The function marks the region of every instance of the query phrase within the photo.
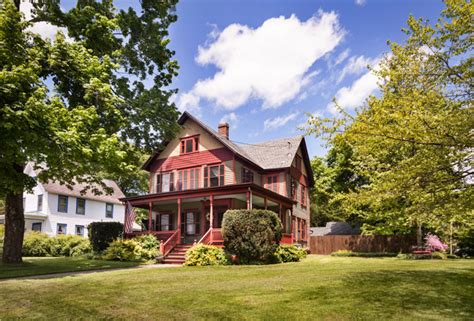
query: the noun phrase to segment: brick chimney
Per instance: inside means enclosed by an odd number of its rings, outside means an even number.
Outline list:
[[[223,123],[219,123],[218,128],[218,133],[223,136],[225,136],[228,140],[229,138],[229,124],[225,122]]]

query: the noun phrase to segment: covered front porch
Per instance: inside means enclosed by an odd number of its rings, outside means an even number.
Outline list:
[[[219,246],[223,245],[221,230],[224,213],[229,209],[266,209],[271,210],[278,214],[283,224],[284,235],[281,243],[293,243],[295,240],[292,233],[294,220],[292,216],[293,200],[254,184],[242,184],[205,189],[153,194],[122,199],[125,202],[129,202],[131,206],[148,209],[148,218],[144,221],[146,229],[139,232],[126,233],[127,237],[139,234],[152,234],[162,241],[162,253],[166,256],[177,244],[192,244],[197,243],[214,244]]]

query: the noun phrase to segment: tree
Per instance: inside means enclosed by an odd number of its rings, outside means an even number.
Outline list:
[[[360,186],[344,198],[345,209],[362,218],[367,224],[363,227],[366,232],[377,233],[410,232],[416,226],[421,244],[421,227],[447,234],[448,226],[464,226],[474,219],[473,176],[474,172],[473,155],[474,140],[473,93],[473,27],[471,19],[473,10],[472,2],[448,0],[437,24],[433,26],[422,19],[409,18],[406,32],[408,38],[404,44],[389,42],[391,54],[386,56],[378,68],[372,71],[379,77],[380,95],[369,97],[365,104],[356,111],[355,115],[340,109],[342,116],[334,119],[311,117],[309,121],[311,133],[323,136],[332,143],[336,140],[344,140],[354,151],[357,173],[368,178],[370,183]]]
[[[26,163],[32,160],[41,171],[36,179],[41,181],[54,180],[67,185],[73,184],[73,178],[82,183],[87,183],[92,192],[99,192],[98,187],[107,174],[125,175],[135,172],[139,151],[150,153],[175,134],[178,111],[169,98],[176,91],[168,89],[178,69],[177,61],[172,60],[174,52],[167,48],[169,41],[167,29],[177,18],[174,12],[175,0],[161,1],[142,0],[140,14],[131,8],[118,11],[111,1],[78,0],[76,6],[66,12],[61,11],[59,0],[33,1],[32,21],[26,21],[20,12],[20,0],[5,0],[0,3],[0,63],[2,70],[0,77],[0,197],[6,201],[5,234],[3,263],[21,263],[21,250],[24,228],[22,193],[35,185],[36,181],[23,173]],[[59,31],[54,40],[43,39],[27,27],[41,20],[66,29],[67,35]],[[154,79],[147,87],[143,82],[150,77]]]
[[[334,140],[332,147],[324,158],[316,157],[310,162],[313,170],[315,185],[311,192],[311,214],[312,226],[321,226],[330,221],[352,221],[357,220],[345,208],[342,204],[346,194],[367,183],[367,178],[356,173],[355,170],[353,151],[351,147],[343,140]]]

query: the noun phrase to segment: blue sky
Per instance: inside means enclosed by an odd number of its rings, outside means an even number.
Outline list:
[[[188,110],[215,129],[220,121],[230,122],[230,139],[239,142],[250,143],[302,134],[298,127],[307,121],[306,113],[315,113],[326,116],[335,116],[337,112],[331,102],[335,96],[339,105],[350,112],[362,104],[366,97],[377,92],[377,78],[367,70],[367,65],[376,66],[383,55],[388,52],[387,40],[402,42],[406,36],[402,31],[410,14],[436,21],[443,7],[441,0],[396,1],[392,0],[336,0],[328,1],[290,0],[283,1],[183,0],[177,6],[178,21],[170,28],[171,48],[176,51],[176,58],[180,66],[179,75],[172,84],[179,92],[174,99],[180,110]],[[31,28],[45,37],[53,38],[58,28],[45,23],[37,23]],[[323,156],[327,150],[313,137],[306,137],[309,154]],[[119,9],[132,5],[139,11],[139,1],[117,0],[115,4]],[[75,4],[73,0],[61,1],[61,6],[66,10]],[[20,8],[28,16],[31,5],[25,0]]]
[[[233,141],[250,143],[301,134],[297,127],[306,121],[306,112],[332,115],[331,100],[335,95],[345,109],[351,110],[362,102],[367,95],[376,92],[376,80],[366,69],[367,64],[376,65],[379,58],[388,51],[387,40],[402,42],[406,35],[400,30],[405,26],[409,14],[435,21],[443,7],[442,1],[379,1],[369,0],[359,3],[352,1],[208,1],[181,1],[177,8],[178,20],[170,30],[171,46],[176,52],[176,58],[180,65],[180,73],[173,85],[180,90],[176,102],[180,108],[198,115],[205,122],[214,127],[222,120],[227,120],[231,125],[230,137]],[[312,137],[306,137],[310,155],[324,155],[326,149]]]

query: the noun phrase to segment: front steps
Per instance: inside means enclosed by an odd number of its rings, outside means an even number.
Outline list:
[[[163,262],[165,264],[183,264],[185,261],[185,254],[187,250],[193,246],[192,244],[178,244],[172,249],[170,253],[169,253],[164,257]]]

